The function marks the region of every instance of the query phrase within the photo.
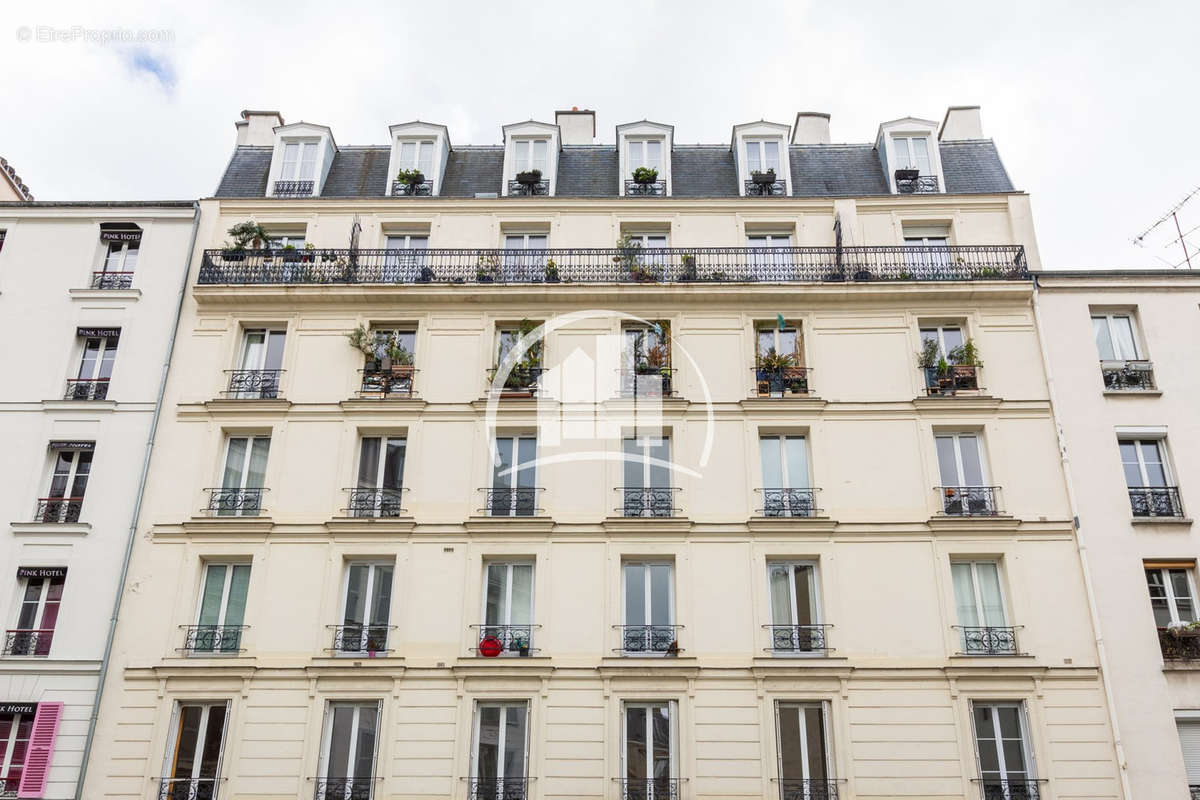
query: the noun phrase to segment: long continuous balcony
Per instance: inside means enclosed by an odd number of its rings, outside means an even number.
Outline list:
[[[199,285],[406,284],[434,284],[647,283],[828,283],[885,281],[928,281],[1029,280],[1026,257],[1021,245],[960,245],[946,246],[649,248],[633,250],[617,248],[574,248],[517,250],[495,249],[321,249],[305,251],[303,260],[276,259],[271,251],[205,250],[198,280]]]

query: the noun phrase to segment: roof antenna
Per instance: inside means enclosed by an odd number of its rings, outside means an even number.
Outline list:
[[[1177,239],[1171,242],[1178,241],[1183,249],[1188,270],[1192,268],[1188,247],[1178,219],[1178,212],[1194,197],[1200,192],[1200,186],[1197,186],[1188,194],[1161,217],[1141,233],[1132,239],[1132,244],[1143,248],[1145,237],[1167,221],[1173,220],[1177,233]]]

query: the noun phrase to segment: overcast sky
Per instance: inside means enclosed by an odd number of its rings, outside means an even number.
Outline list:
[[[532,118],[552,122],[555,108],[595,108],[600,141],[613,142],[615,124],[644,118],[674,124],[678,143],[727,142],[732,124],[761,118],[790,124],[799,109],[830,112],[834,142],[872,142],[879,122],[908,115],[940,120],[947,105],[981,104],[985,136],[994,138],[1016,186],[1031,193],[1042,257],[1047,268],[1172,265],[1183,260],[1173,229],[1161,225],[1147,248],[1129,242],[1200,183],[1199,2],[868,2],[662,0],[558,2],[194,2],[173,11],[160,2],[100,3],[10,2],[0,23],[0,150],[39,199],[188,199],[212,194],[234,143],[234,123],[241,108],[278,109],[289,122],[302,120],[330,125],[339,144],[385,144],[388,125],[417,118],[447,124],[453,144],[498,144],[501,124]],[[70,40],[74,29],[165,31],[171,41],[141,45]],[[1185,234],[1200,225],[1199,195],[1179,214]],[[44,41],[47,29],[60,29],[64,41]],[[1189,238],[1200,247],[1200,229]]]

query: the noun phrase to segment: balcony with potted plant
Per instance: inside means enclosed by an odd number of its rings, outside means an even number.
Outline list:
[[[914,168],[896,169],[894,175],[897,194],[911,194],[938,193],[939,189],[938,175],[921,175],[919,170]]]
[[[392,183],[392,196],[403,197],[428,197],[433,195],[433,181],[427,179],[420,169],[401,169]]]
[[[756,356],[755,379],[757,396],[778,398],[807,396],[809,392],[809,368],[799,365],[797,355],[789,353],[777,353],[772,346],[767,352]]]
[[[515,175],[515,179],[508,182],[508,196],[549,196],[549,181],[543,179],[541,169],[532,169],[519,172]]]
[[[751,178],[744,183],[745,196],[761,196],[766,197],[786,195],[786,182],[782,179],[778,179],[774,169],[770,169],[763,171],[751,171]]]
[[[943,355],[940,351],[938,341],[934,339],[926,339],[917,355],[918,365],[922,371],[927,395],[932,396],[951,397],[962,391],[977,392],[980,388],[978,377],[978,369],[982,366],[977,345],[969,338],[964,342]]]
[[[359,398],[412,398],[415,373],[414,354],[395,333],[382,334],[368,329],[365,325],[360,325],[347,334],[351,346],[364,354],[365,360],[359,394]]]
[[[661,197],[666,195],[666,181],[659,179],[659,173],[657,169],[646,167],[637,167],[632,172],[632,178],[626,180],[624,186],[624,192],[626,196],[646,196]]]

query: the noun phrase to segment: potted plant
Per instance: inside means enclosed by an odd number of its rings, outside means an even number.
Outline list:
[[[765,354],[760,354],[757,359],[757,381],[759,394],[775,397],[783,397],[787,370],[795,365],[795,357],[791,354],[776,352],[775,348],[771,346]]]
[[[546,263],[545,272],[545,282],[550,283],[560,283],[560,277],[558,267],[556,263],[553,259],[548,259]]]
[[[373,333],[365,324],[359,324],[357,327],[348,332],[346,336],[351,346],[366,357],[365,372],[375,372],[378,368],[376,361],[375,338]]]
[[[776,182],[776,173],[772,168],[764,171],[752,171],[751,174],[752,181],[757,185],[761,186],[766,185],[770,185]]]
[[[426,266],[421,268],[418,282],[423,283],[429,283],[433,281],[435,277],[435,273],[431,268]],[[460,283],[461,281],[455,281]]]
[[[425,181],[425,177],[419,169],[402,169],[397,174],[396,181],[403,184],[407,187],[409,194],[414,194],[417,187]]]
[[[913,168],[903,168],[895,170],[895,180],[898,182],[915,181],[919,176],[919,169]]]
[[[499,258],[495,255],[488,255],[480,258],[477,264],[476,273],[476,280],[480,283],[494,283],[499,277]]]
[[[632,173],[632,177],[635,182],[640,185],[645,186],[655,183],[658,177],[658,170],[644,166],[635,168]]]
[[[249,248],[256,249],[262,249],[268,241],[268,234],[261,224],[250,220],[231,226],[228,232],[233,239],[232,243],[226,242],[224,246],[224,257],[230,261],[240,261],[245,259],[244,251]]]
[[[528,657],[530,654],[530,649],[528,641],[525,637],[518,635],[519,636],[514,636],[513,647],[517,652],[520,657]]]
[[[525,186],[533,186],[540,182],[542,178],[542,172],[538,169],[532,169],[519,172],[515,175],[517,182]]]
[[[299,261],[299,253],[294,245],[289,244],[282,247],[282,259],[284,262],[293,263]]]
[[[311,242],[306,242],[304,246],[304,252],[301,258],[302,262],[310,263],[313,261],[315,248]]]
[[[680,280],[686,282],[696,281],[698,278],[695,255],[686,253],[681,255],[682,272]]]

